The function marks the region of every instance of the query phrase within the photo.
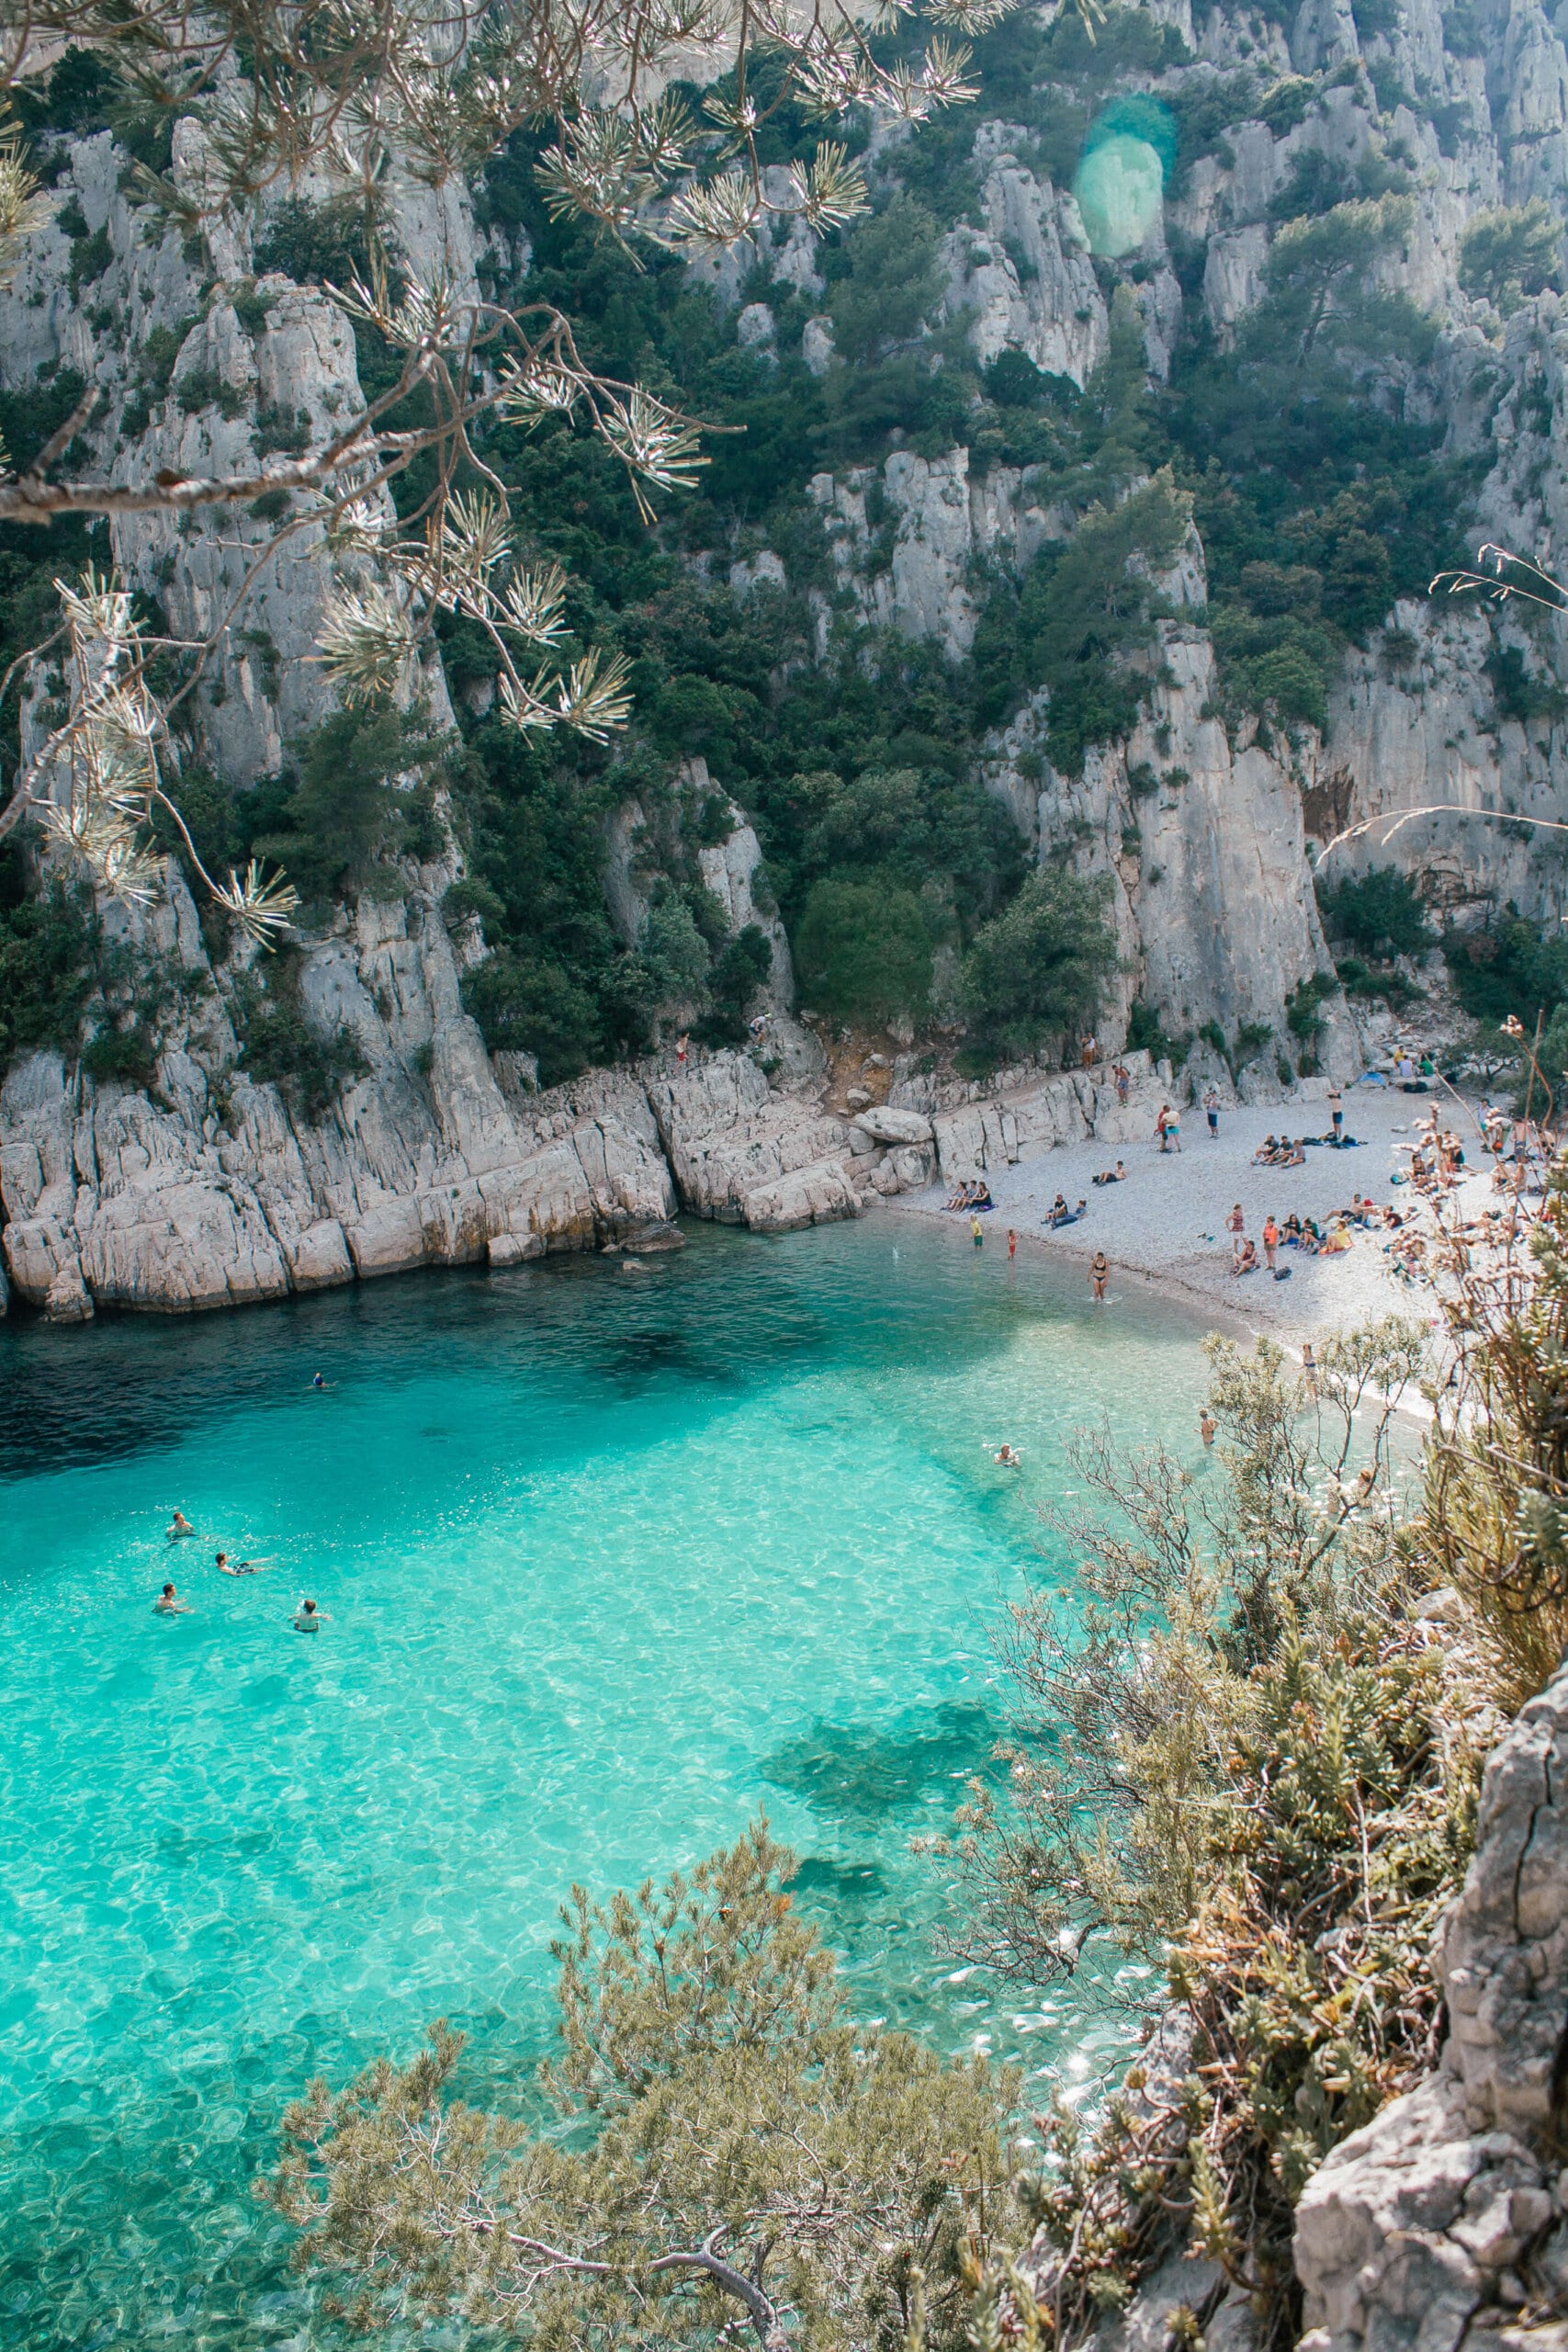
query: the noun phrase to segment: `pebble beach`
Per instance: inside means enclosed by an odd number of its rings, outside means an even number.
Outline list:
[[[1180,1151],[1160,1152],[1154,1133],[1119,1146],[1094,1139],[1052,1150],[987,1174],[995,1207],[984,1219],[986,1251],[1005,1253],[1009,1226],[1017,1230],[1020,1251],[1042,1250],[1084,1266],[1102,1248],[1113,1264],[1110,1307],[1133,1282],[1212,1306],[1225,1319],[1292,1344],[1392,1312],[1429,1315],[1427,1297],[1392,1272],[1382,1234],[1357,1229],[1348,1253],[1314,1256],[1281,1248],[1278,1262],[1290,1277],[1277,1282],[1262,1268],[1241,1279],[1233,1275],[1231,1237],[1224,1223],[1235,1203],[1242,1204],[1246,1233],[1258,1243],[1269,1214],[1282,1222],[1291,1212],[1322,1222],[1359,1193],[1408,1214],[1416,1200],[1410,1188],[1389,1181],[1405,1169],[1419,1121],[1433,1114],[1463,1137],[1468,1170],[1458,1195],[1467,1214],[1493,1203],[1492,1163],[1475,1131],[1475,1105],[1442,1090],[1425,1096],[1360,1083],[1345,1090],[1345,1131],[1357,1139],[1355,1149],[1308,1146],[1303,1166],[1281,1170],[1251,1164],[1266,1136],[1327,1132],[1330,1115],[1324,1102],[1226,1106],[1212,1140],[1201,1104],[1183,1108]],[[935,1217],[968,1240],[968,1217],[942,1208],[952,1187],[934,1186],[896,1201],[889,1213]],[[1056,1194],[1089,1204],[1082,1220],[1053,1233],[1046,1223]],[[1090,1180],[1121,1158],[1127,1182],[1097,1189]]]

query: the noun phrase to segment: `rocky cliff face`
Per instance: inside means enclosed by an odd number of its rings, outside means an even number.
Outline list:
[[[433,899],[415,891],[400,905],[367,900],[304,960],[301,994],[324,1033],[351,1035],[364,1071],[318,1121],[292,1114],[276,1085],[254,1085],[234,1065],[234,1045],[188,897],[176,880],[157,922],[165,950],[183,956],[193,1000],[206,1008],[164,1046],[152,1091],[98,1085],[55,1052],[26,1058],[0,1086],[0,1179],[6,1265],[17,1297],[59,1321],[89,1319],[97,1305],[177,1311],[268,1299],[426,1264],[514,1265],[553,1250],[667,1244],[676,1209],[775,1231],[858,1211],[846,1122],[818,1109],[813,1092],[777,1092],[751,1057],[724,1053],[689,1065],[592,1072],[575,1084],[538,1092],[513,1055],[490,1056],[460,1001],[457,955]]]
[[[23,1062],[0,1091],[0,1176],[7,1259],[19,1295],[71,1314],[96,1299],[168,1306],[264,1295],[404,1264],[583,1245],[688,1206],[769,1224],[848,1211],[870,1186],[917,1181],[921,1152],[985,1164],[984,1135],[859,1143],[820,1105],[821,1056],[794,1023],[790,942],[760,882],[756,828],[731,797],[728,833],[696,854],[724,936],[765,933],[776,1084],[739,1060],[702,1080],[604,1073],[534,1098],[522,1058],[487,1056],[458,997],[461,970],[487,950],[476,920],[449,935],[437,907],[463,866],[457,845],[400,867],[401,904],[364,901],[300,945],[305,1017],[352,1038],[364,1069],[330,1115],[307,1122],[243,1075],[230,1011],[240,964],[213,966],[177,881],[147,935],[184,977],[188,999],[147,1091],[93,1085],[66,1055]],[[1568,476],[1559,459],[1568,333],[1556,295],[1521,298],[1507,318],[1458,285],[1461,240],[1478,210],[1568,190],[1568,51],[1539,0],[1477,0],[1451,39],[1437,0],[1388,8],[1306,0],[1292,18],[1165,0],[1154,14],[1186,43],[1185,62],[1122,78],[1190,113],[1251,76],[1259,108],[1199,153],[1119,274],[1092,255],[1082,213],[1023,125],[991,116],[977,125],[965,217],[942,238],[936,327],[963,337],[979,363],[1014,353],[1081,389],[1108,356],[1116,317],[1134,317],[1152,384],[1196,333],[1232,344],[1260,300],[1288,191],[1314,171],[1406,176],[1410,230],[1379,270],[1439,322],[1432,355],[1390,375],[1381,396],[1413,422],[1440,421],[1444,455],[1470,467],[1480,531],[1555,564],[1568,522]],[[1284,1034],[1291,998],[1329,963],[1310,878],[1310,848],[1347,824],[1440,802],[1504,812],[1504,826],[1446,812],[1338,855],[1403,862],[1444,909],[1504,902],[1553,921],[1565,910],[1568,861],[1522,820],[1559,813],[1563,724],[1551,688],[1564,623],[1500,628],[1469,605],[1402,601],[1345,661],[1322,729],[1224,708],[1200,535],[1162,575],[1137,723],[1064,773],[1050,759],[1051,694],[1040,688],[978,747],[978,772],[1016,819],[1033,854],[1105,876],[1122,960],[1105,1033],[1141,998],[1173,1029]],[[56,209],[0,303],[0,381],[20,393],[70,370],[103,394],[85,443],[94,463],[201,471],[321,435],[360,399],[353,334],[318,289],[256,265],[268,220],[188,235],[138,200],[123,153],[107,132],[62,145]],[[818,659],[842,615],[970,660],[987,590],[1077,528],[1038,466],[1006,464],[961,444],[816,473],[805,493],[823,563],[746,539],[728,563],[733,594],[799,593],[815,611]],[[312,650],[333,559],[310,520],[268,551],[277,514],[117,521],[109,550],[179,638],[220,634],[193,708],[193,743],[228,784],[268,776],[331,703]],[[527,270],[526,238],[477,228],[464,191],[397,188],[398,234],[408,260],[472,288],[481,267]],[[739,350],[775,353],[775,309],[754,299],[763,280],[809,307],[826,298],[821,255],[796,229],[694,272],[732,310]],[[614,928],[634,947],[649,910],[637,860],[645,811],[631,802],[610,822],[604,888]],[[1508,717],[1484,665],[1500,646],[1540,688],[1530,717]],[[1318,1055],[1325,1073],[1348,1075],[1361,1049],[1348,1014],[1330,998]],[[175,132],[174,179],[200,189],[203,136],[186,122]],[[434,652],[412,688],[438,727],[453,708]],[[57,706],[59,680],[39,664],[23,729],[29,741]],[[814,314],[802,334],[808,368],[831,364],[831,322]],[[1066,1081],[1040,1120],[1099,1118]],[[731,795],[731,779],[694,762],[683,774],[698,796]],[[896,139],[873,160],[897,176]],[[1247,1083],[1276,1084],[1271,1053]]]
[[[1492,1755],[1484,1778],[1476,1856],[1440,1939],[1439,1965],[1450,2025],[1439,2071],[1337,2149],[1309,2184],[1299,2205],[1294,2258],[1305,2292],[1310,2352],[1359,2352],[1362,2346],[1452,2352],[1464,2341],[1534,2346],[1553,2352],[1568,2329],[1540,2324],[1542,2312],[1561,2311],[1568,2284],[1568,2177],[1561,2169],[1564,2050],[1568,2036],[1568,1676],[1562,1673],[1526,1708]]]

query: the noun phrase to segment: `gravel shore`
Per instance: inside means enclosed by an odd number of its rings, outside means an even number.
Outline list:
[[[1161,1154],[1154,1138],[1118,1146],[1096,1140],[1052,1150],[987,1175],[996,1207],[985,1219],[987,1252],[1005,1249],[1008,1227],[1017,1229],[1020,1250],[1039,1249],[1085,1265],[1102,1248],[1114,1266],[1290,1343],[1389,1313],[1429,1314],[1424,1295],[1392,1275],[1380,1235],[1359,1231],[1347,1254],[1308,1257],[1282,1249],[1278,1261],[1291,1279],[1273,1281],[1264,1270],[1235,1279],[1225,1217],[1239,1200],[1247,1235],[1259,1242],[1265,1218],[1295,1213],[1321,1221],[1358,1193],[1408,1212],[1416,1201],[1409,1188],[1388,1182],[1409,1164],[1399,1146],[1415,1143],[1417,1122],[1437,1111],[1444,1125],[1461,1134],[1472,1170],[1460,1192],[1467,1210],[1492,1202],[1491,1160],[1480,1151],[1472,1117],[1447,1091],[1423,1096],[1361,1085],[1346,1090],[1345,1125],[1358,1148],[1307,1148],[1304,1165],[1285,1170],[1252,1166],[1253,1154],[1268,1134],[1326,1132],[1330,1115],[1322,1102],[1222,1109],[1218,1140],[1211,1140],[1201,1105],[1183,1108],[1180,1152]],[[968,1220],[942,1211],[949,1187],[931,1187],[892,1203],[893,1214],[939,1215],[942,1223],[964,1229]],[[1083,1220],[1053,1234],[1044,1223],[1057,1193],[1089,1204]],[[1128,1172],[1125,1183],[1096,1189],[1090,1178],[1121,1158]]]

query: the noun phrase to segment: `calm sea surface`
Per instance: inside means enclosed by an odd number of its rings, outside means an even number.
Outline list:
[[[1065,1441],[1104,1413],[1129,1441],[1161,1434],[1195,1457],[1200,1331],[1138,1291],[1096,1316],[1080,1278],[1005,1257],[1005,1238],[874,1220],[770,1241],[705,1227],[640,1277],[607,1260],[564,1261],[504,1276],[428,1275],[191,1323],[126,1320],[80,1333],[0,1327],[0,2346],[323,2346],[330,2338],[286,2273],[287,2235],[248,2193],[286,2101],[317,2071],[338,2078],[380,2051],[406,2056],[437,2014],[468,2030],[464,2092],[516,2102],[549,2039],[555,1906],[574,1880],[601,1892],[701,1858],[761,1810],[801,1858],[800,1894],[846,1956],[858,2011],[1090,2083],[1125,2045],[1127,2013],[1100,1978],[1038,2003],[956,1970],[931,1944],[950,1890],[909,1841],[941,1826],[1000,1728],[990,1630],[1024,1575],[1066,1578],[1034,1511],[1070,1485]],[[280,1565],[237,1582],[212,1572],[217,1546]],[[166,1575],[195,1605],[175,1622],[150,1610]],[[288,1627],[306,1592],[330,1621],[313,1640]],[[162,1532],[177,1504],[200,1540],[170,1546]],[[991,1464],[1004,1438],[1023,1451],[1021,1477]]]

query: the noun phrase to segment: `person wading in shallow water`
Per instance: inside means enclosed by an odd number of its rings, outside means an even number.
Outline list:
[[[170,1614],[190,1613],[190,1605],[178,1598],[175,1585],[171,1581],[164,1585],[160,1597],[153,1603],[154,1613]]]
[[[1103,1250],[1097,1250],[1090,1263],[1089,1276],[1093,1299],[1096,1304],[1104,1304],[1110,1271],[1110,1262]]]
[[[974,1245],[977,1250],[983,1245],[984,1230],[978,1214],[971,1213],[971,1233]]]

